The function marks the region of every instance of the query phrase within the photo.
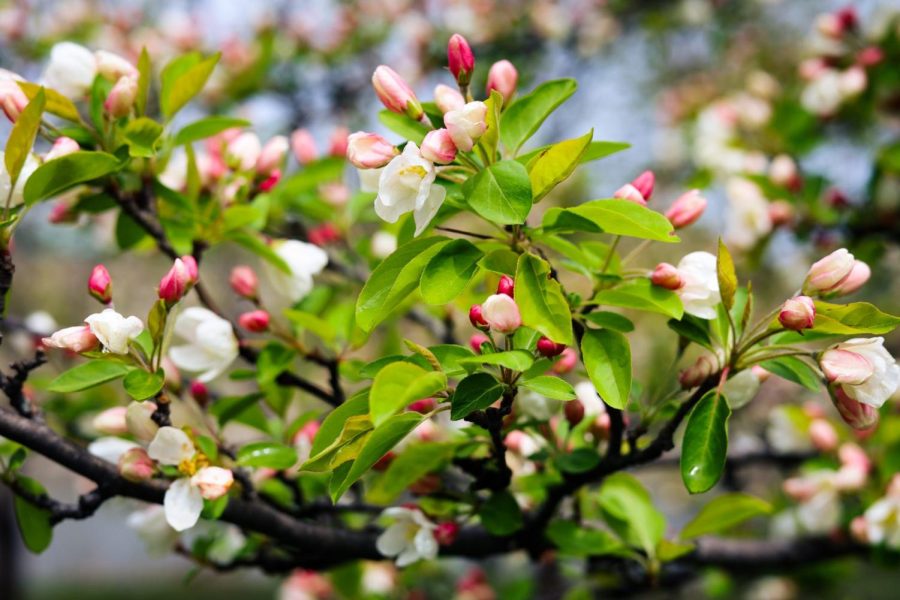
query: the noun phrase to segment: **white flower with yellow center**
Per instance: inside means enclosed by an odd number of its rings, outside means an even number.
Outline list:
[[[392,507],[385,510],[382,515],[396,519],[378,538],[376,542],[376,547],[381,554],[387,557],[395,557],[397,566],[402,567],[423,559],[428,560],[436,558],[438,553],[438,544],[433,533],[436,525],[427,519],[421,511],[415,508],[397,507]]]

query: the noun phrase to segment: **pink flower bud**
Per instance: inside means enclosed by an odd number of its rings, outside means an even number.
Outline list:
[[[701,197],[699,190],[692,190],[683,194],[676,200],[665,214],[666,218],[670,221],[675,229],[683,228],[692,224],[700,218],[706,209],[707,201],[702,195]]]
[[[574,369],[578,362],[578,354],[574,349],[567,347],[560,355],[556,362],[552,365],[551,370],[554,374],[562,375],[570,372]]]
[[[118,464],[118,470],[120,475],[129,481],[136,482],[147,481],[153,477],[155,469],[154,461],[150,458],[147,452],[144,448],[132,448],[121,455]]]
[[[504,294],[514,299],[514,280],[507,275],[502,275],[499,281],[497,289],[497,294]]]
[[[233,474],[230,470],[218,467],[206,467],[199,470],[191,479],[191,484],[199,489],[204,499],[211,500],[215,500],[225,495],[233,483]]]
[[[778,185],[791,189],[796,189],[800,179],[796,163],[791,157],[785,154],[780,154],[773,159],[769,167],[769,177],[772,182]]]
[[[210,397],[208,388],[202,381],[195,380],[190,383],[190,392],[192,397],[201,407],[205,407],[209,402]]]
[[[871,469],[872,463],[865,451],[859,446],[853,443],[844,443],[839,450],[838,456],[842,464],[842,468],[851,468],[867,474]]]
[[[576,398],[565,403],[564,408],[564,414],[566,419],[571,427],[575,427],[577,425],[583,420],[585,413],[585,409],[583,403]]]
[[[256,164],[256,170],[258,174],[267,175],[279,169],[283,163],[289,147],[289,143],[287,138],[283,136],[275,136],[268,141],[262,149]]]
[[[643,206],[646,206],[647,203],[645,199],[638,189],[630,183],[624,185],[614,192],[613,197],[620,199],[628,200]]]
[[[857,55],[856,60],[857,64],[866,68],[874,66],[881,63],[884,59],[884,53],[882,49],[876,46],[869,46],[860,51]]]
[[[839,287],[849,276],[855,264],[855,258],[846,249],[841,248],[814,263],[809,270],[803,285],[803,294],[812,295],[830,292]]]
[[[242,171],[248,171],[254,168],[262,153],[262,149],[260,141],[257,135],[252,132],[244,132],[229,142],[226,148],[225,155],[226,162],[233,168]]]
[[[112,284],[110,275],[105,266],[101,264],[94,267],[88,281],[88,289],[90,294],[100,302],[106,304],[110,303],[112,299]]]
[[[439,545],[446,546],[453,544],[457,537],[461,527],[456,523],[451,521],[439,523],[432,533]]]
[[[568,347],[564,344],[557,343],[542,335],[537,342],[536,347],[538,353],[545,357],[554,357],[559,355]]]
[[[455,34],[450,37],[448,44],[448,65],[451,73],[460,85],[465,86],[470,82],[472,74],[474,70],[474,55],[466,39],[459,34]]]
[[[318,152],[316,146],[315,141],[311,134],[305,129],[296,129],[291,136],[291,146],[293,153],[299,164],[304,165],[316,160],[318,156]]]
[[[28,103],[28,98],[15,79],[11,78],[0,79],[0,107],[11,122],[15,122]]]
[[[66,199],[55,201],[48,217],[48,221],[53,224],[74,223],[78,220],[78,212],[73,209],[73,205]]]
[[[349,135],[346,156],[350,163],[360,169],[376,169],[384,166],[399,154],[398,149],[383,137],[377,134],[360,131]]]
[[[119,79],[109,93],[104,103],[104,109],[111,117],[116,119],[124,117],[130,113],[138,92],[138,81],[136,77],[125,76]]]
[[[685,281],[676,267],[668,263],[661,263],[656,266],[650,277],[652,284],[670,290],[677,290],[681,288],[685,285]]]
[[[495,63],[490,67],[487,80],[487,94],[489,97],[492,90],[497,90],[502,96],[504,100],[504,104],[508,104],[516,91],[518,78],[518,72],[512,63],[507,60],[502,60]]]
[[[435,102],[442,114],[455,110],[461,109],[466,103],[464,98],[459,91],[444,84],[437,84],[434,94],[435,98]]]
[[[425,415],[435,409],[436,403],[433,398],[424,398],[411,403],[407,406],[407,410],[411,412],[417,412]]]
[[[262,182],[260,182],[258,187],[261,192],[269,192],[277,185],[281,178],[282,173],[281,173],[280,169],[273,169],[270,173]]]
[[[867,282],[871,275],[871,269],[865,262],[858,260],[854,260],[853,266],[849,274],[845,279],[832,289],[829,295],[840,296],[851,294],[859,289]]]
[[[444,164],[452,162],[455,158],[457,153],[457,149],[447,129],[441,128],[427,133],[421,145],[420,150],[422,157],[435,163]]]
[[[679,379],[682,389],[691,389],[700,385],[710,377],[715,371],[715,365],[713,361],[710,357],[704,355],[699,357],[695,363],[680,373]]]
[[[53,144],[50,151],[44,156],[44,161],[46,162],[78,151],[80,148],[79,144],[71,138],[63,136],[56,139]]]
[[[308,235],[308,241],[311,243],[321,247],[340,240],[340,232],[334,224],[330,223],[325,223],[309,230]]]
[[[349,131],[344,127],[336,127],[332,132],[329,139],[329,154],[334,157],[338,157],[342,158],[347,156]]]
[[[649,201],[653,194],[655,183],[655,176],[653,172],[649,170],[646,170],[636,177],[630,184],[639,192],[643,199]]]
[[[126,421],[126,407],[122,406],[119,406],[107,409],[95,416],[92,422],[93,428],[105,435],[118,436],[128,433]]]
[[[800,477],[794,477],[784,481],[782,485],[785,494],[798,502],[804,502],[810,499],[818,490],[816,483],[812,480]]]
[[[482,334],[473,334],[469,340],[469,345],[475,353],[480,354],[482,344],[490,341],[488,337]]]
[[[875,426],[879,420],[879,414],[877,409],[870,405],[859,402],[849,397],[839,386],[833,389],[832,399],[835,406],[843,420],[854,429],[859,430],[866,430]]]
[[[457,149],[466,152],[470,151],[485,132],[487,128],[486,120],[487,108],[483,102],[473,101],[459,109],[448,112],[444,116],[444,123]]]
[[[158,297],[170,305],[176,303],[181,300],[197,280],[197,268],[196,261],[191,256],[185,256],[175,260],[169,271],[160,281],[158,292]]]
[[[97,72],[105,78],[111,81],[117,81],[123,77],[134,77],[136,80],[139,76],[138,69],[131,63],[122,56],[103,50],[95,52],[96,66]]]
[[[775,227],[788,224],[793,220],[794,214],[794,208],[789,202],[782,200],[776,200],[768,204],[768,212],[769,218],[773,226]]]
[[[837,384],[859,385],[869,379],[874,373],[874,368],[871,362],[863,355],[852,351],[838,348],[831,348],[823,353],[820,359],[820,365],[829,382]]]
[[[257,298],[258,286],[258,277],[250,266],[235,266],[231,272],[229,282],[233,291],[240,296],[251,300]]]
[[[388,66],[382,65],[377,67],[373,75],[372,81],[377,95],[387,109],[395,113],[404,114],[417,121],[421,119],[424,113],[420,103],[412,90],[403,78]]]
[[[260,333],[268,330],[270,321],[270,315],[264,310],[256,310],[241,314],[238,319],[238,322],[241,327],[251,332]]]
[[[823,452],[830,452],[837,448],[839,440],[837,432],[831,424],[825,419],[815,419],[810,423],[808,432],[813,445],[819,450]]]
[[[857,28],[859,23],[858,15],[857,15],[855,7],[848,5],[835,12],[834,15],[840,25],[842,31],[848,31]]]
[[[815,320],[816,312],[814,301],[809,296],[797,296],[786,301],[783,305],[778,317],[779,321],[784,328],[796,331],[812,328]]]
[[[476,304],[471,307],[469,311],[469,319],[472,325],[477,328],[481,328],[487,326],[487,322],[483,315],[483,310],[481,306]]]

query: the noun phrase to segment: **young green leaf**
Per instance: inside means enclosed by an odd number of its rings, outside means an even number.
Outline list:
[[[679,241],[670,222],[661,214],[646,207],[627,200],[615,199],[602,199],[588,202],[572,208],[563,210],[563,213],[573,214],[589,221],[606,233],[670,243],[675,243]]]
[[[538,202],[560,183],[569,177],[580,163],[580,159],[588,147],[593,136],[593,129],[581,137],[563,141],[553,145],[537,156],[529,170],[529,175],[532,187],[533,202]]]
[[[778,376],[801,385],[814,392],[818,392],[822,384],[821,378],[809,364],[797,357],[787,356],[765,361],[759,364],[760,367]]]
[[[55,196],[68,189],[77,185],[98,179],[116,171],[122,166],[119,160],[113,155],[101,152],[80,151],[51,160],[38,167],[25,183],[24,192],[24,199],[27,206]]]
[[[693,409],[689,415],[684,435],[681,459],[681,472],[684,483],[689,492],[693,494],[706,492],[718,482],[724,469],[727,455],[728,439],[728,421],[732,412],[725,396],[714,389],[707,392]]]
[[[42,87],[24,108],[13,126],[5,147],[4,158],[5,167],[10,183],[10,190],[14,189],[16,183],[34,144],[40,125],[47,98]],[[7,199],[3,197],[0,201],[5,203]]]
[[[180,145],[187,144],[214,136],[228,129],[246,127],[251,124],[243,119],[221,116],[209,116],[189,124],[180,130],[176,135],[174,141],[175,145]]]
[[[525,253],[520,256],[517,267],[515,281],[515,299],[520,311],[522,324],[538,331],[555,342],[572,345],[573,339],[570,308],[559,283],[550,277],[550,267],[545,261],[529,253]]]
[[[684,313],[683,304],[677,294],[662,287],[653,285],[649,279],[641,277],[621,283],[615,287],[600,291],[592,300],[593,304],[615,306],[658,313],[677,319],[681,319]]]
[[[680,538],[685,540],[704,535],[724,532],[749,519],[757,516],[772,514],[773,506],[763,500],[743,493],[730,493],[717,497],[704,506],[700,511],[682,530]]]
[[[568,401],[574,399],[576,396],[574,389],[568,382],[558,377],[543,375],[522,381],[518,384],[519,386],[536,392],[541,395],[555,400]]]
[[[424,267],[419,285],[423,300],[429,304],[446,304],[454,300],[466,287],[478,270],[478,263],[484,255],[480,250],[469,241],[462,239],[457,239],[448,243],[439,250]]]
[[[636,478],[626,473],[620,472],[606,478],[600,489],[598,499],[604,520],[617,535],[631,546],[643,549],[651,559],[655,556],[657,546],[662,539],[665,531],[665,517],[653,504],[651,496]]]
[[[478,141],[478,146],[481,156],[485,158],[487,166],[492,164],[496,158],[499,141],[499,130],[501,110],[504,102],[503,96],[496,90],[491,90],[489,98],[484,101],[487,108],[485,121],[487,126],[485,132]]]
[[[453,455],[454,444],[442,443],[423,443],[412,446],[407,450],[399,454],[390,464],[384,474],[368,492],[367,497],[369,501],[378,504],[387,504],[393,501],[405,491],[408,487],[427,474],[440,470]]]
[[[484,503],[478,513],[483,527],[490,533],[497,536],[504,536],[509,535],[522,528],[524,524],[524,520],[521,509],[514,497],[509,491],[504,490],[495,493]]]
[[[133,157],[151,157],[155,155],[155,146],[163,131],[163,126],[151,119],[146,117],[140,117],[129,122],[123,131],[123,135],[129,147],[129,154]]]
[[[147,51],[146,47],[142,47],[137,65],[138,73],[138,87],[135,99],[135,110],[137,115],[142,116],[145,114],[150,89],[152,73],[152,67],[151,60]]]
[[[483,218],[500,225],[524,224],[532,206],[532,189],[527,170],[521,163],[511,160],[504,160],[491,165],[467,181],[463,189],[468,205]]]
[[[420,146],[428,130],[425,125],[413,120],[405,115],[398,114],[385,109],[379,112],[378,118],[381,123],[386,127],[403,138],[409,140]]]
[[[298,459],[297,452],[295,448],[283,444],[263,441],[250,443],[240,448],[237,453],[237,463],[242,466],[260,468],[268,468],[280,470],[287,469],[295,465]]]
[[[627,338],[621,333],[607,329],[586,331],[582,339],[581,350],[586,370],[597,391],[606,404],[618,409],[624,409],[627,405],[632,383],[631,352]]]
[[[123,386],[126,392],[135,400],[145,400],[156,396],[162,388],[165,382],[164,376],[161,372],[157,373],[151,373],[141,369],[134,369],[126,375],[123,381]]]
[[[733,260],[727,248],[720,238],[718,243],[717,274],[720,292],[723,304],[727,310],[731,310],[734,304],[738,283],[737,277]]]
[[[844,305],[833,304],[815,300],[816,314],[812,331],[819,333],[830,333],[842,335],[869,334],[883,335],[892,332],[900,323],[900,317],[883,312],[873,305],[865,302],[857,302]]]
[[[484,364],[501,366],[516,371],[524,371],[530,367],[534,361],[532,354],[523,350],[513,350],[486,354],[481,354],[459,360],[459,364],[464,365],[479,365]]]
[[[500,128],[500,136],[504,145],[514,156],[519,149],[537,130],[547,117],[576,91],[577,83],[571,79],[549,80],[541,84],[529,93],[523,96],[511,104],[502,114]]]
[[[44,106],[44,111],[57,116],[74,123],[79,123],[81,120],[76,106],[70,99],[55,90],[43,87],[34,83],[23,81],[16,81],[29,100],[33,100],[42,89],[45,96],[46,102]]]
[[[574,522],[560,519],[551,522],[546,531],[547,537],[557,548],[563,554],[583,557],[608,555],[621,553],[624,549],[623,544],[607,531],[582,527]]]
[[[47,388],[47,391],[58,393],[67,393],[85,390],[96,386],[125,376],[133,368],[123,363],[110,360],[95,359],[77,366],[61,374],[52,381]]]
[[[414,401],[430,397],[445,389],[447,385],[447,377],[443,372],[427,371],[416,365],[406,362],[397,362],[386,366],[376,375],[369,396],[369,412],[371,420],[376,427],[385,422],[393,415]]]
[[[25,546],[32,552],[39,554],[48,548],[52,540],[53,527],[50,520],[51,512],[35,505],[18,495],[14,495],[14,505],[17,523]],[[33,495],[38,496],[46,495],[46,490],[38,481],[22,476],[16,476],[16,482],[21,488]]]
[[[489,374],[485,373],[476,373],[467,377],[460,382],[451,398],[451,420],[460,420],[477,410],[481,410],[488,407],[501,398],[505,387]]]
[[[169,119],[173,116],[201,91],[214,69],[220,57],[219,52],[204,59],[197,53],[191,53],[179,57],[168,63],[161,73],[160,107],[164,116]]]

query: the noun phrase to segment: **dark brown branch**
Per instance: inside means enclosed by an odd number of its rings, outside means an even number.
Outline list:
[[[46,357],[42,350],[38,350],[32,360],[14,362],[10,366],[13,371],[12,377],[0,371],[0,387],[9,400],[12,407],[21,415],[30,418],[34,416],[34,411],[23,390],[24,384],[31,372],[46,363]]]
[[[76,503],[66,503],[58,501],[45,494],[36,495],[21,486],[17,480],[14,479],[6,483],[12,492],[38,507],[50,511],[50,522],[54,525],[65,520],[82,520],[91,517],[102,504],[112,496],[105,488],[99,487],[79,497]]]

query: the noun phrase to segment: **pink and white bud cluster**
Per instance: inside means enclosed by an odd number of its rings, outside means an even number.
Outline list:
[[[469,317],[473,326],[483,329],[487,329],[506,334],[510,334],[520,327],[522,323],[519,309],[513,297],[514,293],[514,282],[511,277],[504,275],[498,285],[497,293],[488,297],[481,305],[475,305],[470,308]]]
[[[244,298],[255,301],[258,297],[258,278],[254,270],[248,266],[235,266],[231,272],[229,282],[232,289],[235,293]]]
[[[0,108],[11,122],[16,122],[19,116],[29,102],[28,98],[17,82],[24,81],[20,76],[4,69],[0,69]]]
[[[198,266],[193,256],[186,255],[176,259],[169,271],[160,281],[158,291],[158,295],[160,299],[165,301],[169,306],[173,305],[182,299],[198,280],[199,277]]]
[[[699,190],[691,190],[681,195],[672,205],[665,214],[666,218],[670,221],[675,229],[680,229],[689,226],[698,220],[703,214],[707,205],[707,199],[700,195]]]
[[[814,302],[811,297],[802,295],[787,300],[782,307],[778,317],[779,321],[784,328],[796,331],[812,328],[814,324],[816,314],[816,310]]]
[[[400,153],[398,149],[383,137],[377,134],[359,131],[349,135],[346,156],[350,163],[360,169],[376,169],[384,166]]]
[[[379,65],[373,74],[372,81],[377,96],[388,110],[400,114],[404,114],[417,121],[423,118],[424,112],[420,103],[412,89],[398,73],[386,65]]]
[[[900,385],[900,367],[884,347],[882,337],[874,338],[855,338],[835,345],[823,352],[819,359],[819,364],[829,383],[833,401],[842,418],[855,429],[866,429],[878,422],[878,409],[895,393]]]
[[[497,90],[502,96],[504,100],[504,105],[509,104],[516,91],[518,79],[518,72],[512,63],[507,60],[502,60],[495,63],[491,66],[488,74],[486,90],[489,97],[492,90]]]
[[[116,119],[122,118],[129,115],[136,100],[139,86],[137,75],[127,75],[119,78],[110,91],[104,103],[104,110],[111,118]]]
[[[650,199],[652,195],[655,183],[655,176],[652,171],[648,170],[640,174],[631,182],[622,186],[612,195],[616,198],[628,200],[636,203],[645,206]]]
[[[864,285],[871,275],[871,271],[867,264],[854,258],[852,254],[842,247],[816,262],[811,266],[803,283],[803,293],[811,296],[815,295],[827,297],[845,295],[852,293]]]

